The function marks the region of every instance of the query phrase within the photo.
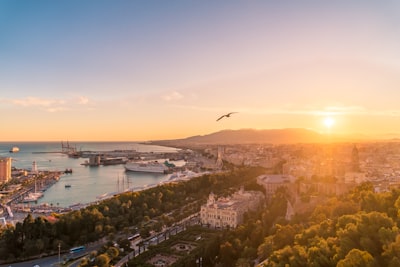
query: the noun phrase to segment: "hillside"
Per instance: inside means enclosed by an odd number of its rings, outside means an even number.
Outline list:
[[[317,143],[331,141],[329,137],[310,130],[297,128],[295,129],[280,129],[258,130],[252,129],[230,130],[225,130],[205,135],[194,136],[183,139],[168,140],[152,141],[153,144],[172,145],[182,145],[205,144],[252,144],[257,143],[261,144],[265,143],[276,144],[311,143]]]

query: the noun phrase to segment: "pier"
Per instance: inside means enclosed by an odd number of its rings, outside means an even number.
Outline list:
[[[47,152],[43,152],[45,151],[41,152],[40,151],[38,152],[32,152],[32,154],[60,154],[64,152],[61,151]]]
[[[25,189],[18,193],[13,195],[10,199],[7,200],[6,205],[10,205],[14,203],[18,203],[20,202],[34,190],[33,186],[32,188]]]
[[[10,190],[6,191],[1,191],[0,193],[2,193],[8,195],[8,196],[9,197],[5,198],[5,203],[6,205],[10,205],[23,202],[24,200],[30,193],[38,191],[44,191],[59,180],[59,179],[61,172],[57,171],[55,172],[41,173],[42,175],[38,180],[38,177],[29,178],[34,180],[34,182],[31,180],[30,185],[23,188],[19,190],[15,191]]]

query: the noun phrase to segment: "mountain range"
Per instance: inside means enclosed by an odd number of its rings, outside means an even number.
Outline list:
[[[168,145],[195,145],[218,144],[283,144],[306,143],[316,143],[345,141],[366,140],[367,136],[358,135],[357,137],[353,136],[337,136],[325,134],[321,134],[311,130],[300,128],[290,128],[286,129],[271,129],[261,130],[251,129],[229,130],[225,130],[205,135],[194,136],[182,139],[152,141],[153,144]]]

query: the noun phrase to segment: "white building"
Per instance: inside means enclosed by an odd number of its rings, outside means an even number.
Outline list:
[[[230,227],[234,228],[243,222],[243,214],[247,211],[256,209],[262,202],[264,198],[263,194],[261,192],[251,191],[244,191],[242,187],[238,192],[234,193],[231,197],[223,198],[216,199],[215,195],[211,193],[206,205],[202,205],[200,213],[201,223],[210,226],[214,228],[221,228]]]

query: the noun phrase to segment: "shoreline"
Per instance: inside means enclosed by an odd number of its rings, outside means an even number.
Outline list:
[[[42,216],[46,216],[46,218],[50,218],[52,213],[56,213],[61,214],[85,208],[89,206],[99,204],[99,202],[103,201],[122,194],[132,192],[139,192],[159,186],[171,183],[177,183],[187,181],[193,178],[199,177],[203,175],[210,174],[209,171],[197,173],[190,171],[180,171],[169,175],[168,179],[157,183],[135,187],[129,188],[121,192],[110,192],[100,195],[96,201],[85,203],[77,203],[70,205],[67,207],[61,207],[49,205],[48,203],[44,203],[33,205],[23,203],[13,204],[19,206],[13,212],[14,216],[11,220],[7,220],[7,222],[10,222],[15,225],[17,222],[21,222],[25,219],[28,214],[32,214],[32,216],[37,217]],[[29,207],[23,207],[27,205]],[[25,209],[28,208],[29,210]]]

